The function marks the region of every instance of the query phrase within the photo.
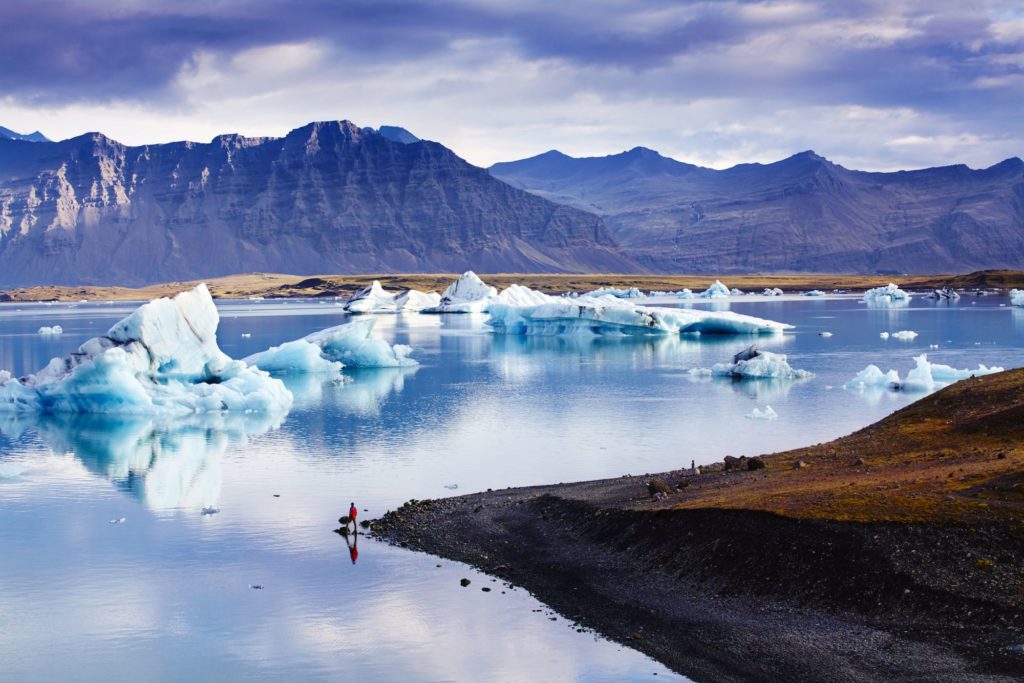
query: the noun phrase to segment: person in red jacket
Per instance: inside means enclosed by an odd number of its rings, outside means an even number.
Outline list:
[[[353,501],[352,503],[351,501],[348,515],[354,531],[358,532],[357,518],[358,511]]]

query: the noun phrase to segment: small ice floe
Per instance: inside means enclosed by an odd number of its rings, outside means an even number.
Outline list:
[[[827,331],[821,331],[823,332],[819,332],[819,336],[824,337],[832,337],[834,333]]]
[[[957,300],[961,297],[955,290],[950,287],[942,287],[944,288],[934,290],[930,293],[926,295],[926,298],[941,300]]]
[[[867,290],[864,295],[864,300],[869,306],[876,307],[883,307],[904,306],[908,305],[912,296],[892,283],[883,287],[880,287]]]
[[[980,363],[976,369],[957,369],[947,365],[931,363],[927,359],[927,355],[923,354],[914,358],[916,366],[908,372],[906,378],[901,380],[897,371],[893,369],[884,374],[878,366],[870,365],[860,372],[844,386],[849,389],[884,388],[908,392],[930,392],[944,387],[955,382],[974,376],[981,376],[1003,371],[1004,368],[995,366],[990,367]]]
[[[582,295],[583,296],[593,297],[597,298],[603,296],[612,296],[616,298],[629,299],[642,298],[643,294],[638,288],[632,287],[625,289],[610,287],[603,287],[593,291]]]
[[[892,338],[897,339],[903,341],[911,341],[919,335],[916,331],[905,330],[901,330],[903,331],[898,331],[891,334]]]
[[[244,338],[251,338],[251,333],[241,333],[241,337]]]
[[[782,289],[775,287],[777,288],[765,288],[762,293],[762,296],[782,296],[784,293]]]
[[[763,411],[756,407],[746,416],[748,419],[765,420],[774,420],[778,419],[778,414],[774,411],[770,405],[766,405]]]
[[[109,520],[110,525],[111,524],[122,524],[126,522],[126,517],[119,517],[121,518],[117,518]]]
[[[804,292],[802,296],[815,297],[822,297],[826,295],[825,291],[817,290],[809,290],[811,291]]]
[[[706,368],[696,367],[696,368],[689,369],[687,373],[689,377],[694,379],[698,378],[711,377],[713,373],[712,369]]]
[[[37,334],[44,336],[58,336],[63,334],[63,328],[59,325],[55,325],[53,326],[43,326],[39,328]]]
[[[890,336],[891,335],[887,332],[881,332],[879,336],[883,340],[888,340]]]
[[[805,379],[813,376],[811,372],[792,368],[788,363],[786,355],[763,351],[752,345],[734,356],[732,363],[720,363],[713,366],[712,373],[719,376],[728,376],[734,379]]]
[[[940,348],[938,344],[930,344],[929,347],[931,349],[936,350]]]
[[[1010,292],[1010,303],[1015,306],[1019,306],[1024,307],[1024,290],[1012,289]]]
[[[212,506],[204,506],[201,510],[201,515],[208,516],[216,514],[220,512],[219,508]]]

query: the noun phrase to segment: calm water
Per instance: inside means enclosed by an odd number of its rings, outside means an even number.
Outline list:
[[[370,518],[411,498],[439,497],[483,489],[650,472],[720,459],[725,454],[757,454],[827,440],[871,423],[916,398],[887,392],[860,394],[840,387],[869,362],[906,373],[918,353],[954,366],[1024,366],[1024,310],[1001,306],[1006,298],[971,298],[947,305],[915,298],[911,309],[869,310],[854,299],[732,303],[732,310],[797,324],[794,334],[759,341],[763,348],[788,353],[793,366],[817,373],[811,380],[783,383],[691,379],[686,370],[724,361],[751,342],[749,338],[590,341],[493,337],[478,317],[378,316],[376,335],[416,347],[420,368],[349,373],[352,382],[295,381],[296,407],[279,425],[251,417],[196,419],[175,424],[62,417],[43,421],[0,415],[0,679],[5,680],[551,680],[680,680],[641,654],[572,628],[521,590],[509,591],[463,566],[361,539],[355,564],[344,539],[330,532],[353,498]],[[0,308],[0,368],[29,373],[103,331],[135,306],[102,304],[54,305],[2,304]],[[220,347],[236,358],[345,320],[334,302],[239,302],[221,304]],[[745,418],[751,410],[769,403],[781,417],[773,423]],[[919,331],[915,341],[880,340],[879,331]],[[41,338],[35,331],[41,325],[63,325],[63,337]]]

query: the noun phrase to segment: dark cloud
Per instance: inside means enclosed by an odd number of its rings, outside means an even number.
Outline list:
[[[0,95],[24,107],[132,101],[160,106],[176,97],[175,82],[202,55],[210,55],[222,65],[245,50],[289,43],[316,42],[336,68],[370,69],[404,65],[445,63],[457,41],[477,41],[481,71],[491,59],[511,55],[516,63],[558,64],[563,80],[543,85],[543,68],[534,94],[539,100],[566,95],[565,70],[572,72],[570,88],[611,102],[629,97],[681,103],[706,98],[770,99],[777,107],[852,105],[881,108],[908,108],[957,118],[995,135],[1013,125],[1024,100],[1024,15],[1018,2],[994,0],[970,6],[954,0],[901,0],[687,2],[614,0],[442,0],[427,3],[416,0],[202,0],[1,0]],[[454,73],[443,85],[447,91],[458,89],[462,74]],[[998,30],[1009,22],[1019,22],[1009,31]]]

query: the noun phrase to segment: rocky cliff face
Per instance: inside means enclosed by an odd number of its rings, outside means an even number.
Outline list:
[[[556,204],[502,183],[439,144],[415,139],[404,131],[363,129],[345,121],[308,124],[281,138],[251,138],[224,134],[208,144],[179,143],[129,148],[96,132],[54,144],[0,139],[0,286],[39,284],[134,284],[256,271],[310,273],[498,271],[552,272],[637,270],[637,263],[619,253],[616,243],[598,216]]]
[[[988,268],[1020,268],[1024,261],[1024,162],[1015,157],[985,170],[972,170],[963,165],[893,173],[871,173],[848,170],[808,151],[772,164],[746,164],[720,171],[681,163],[641,147],[615,156],[576,159],[553,151],[530,159],[494,165],[493,175],[542,196],[600,214],[629,254],[651,269],[664,272],[704,272],[727,273],[781,271],[864,273],[927,273],[960,272]]]

